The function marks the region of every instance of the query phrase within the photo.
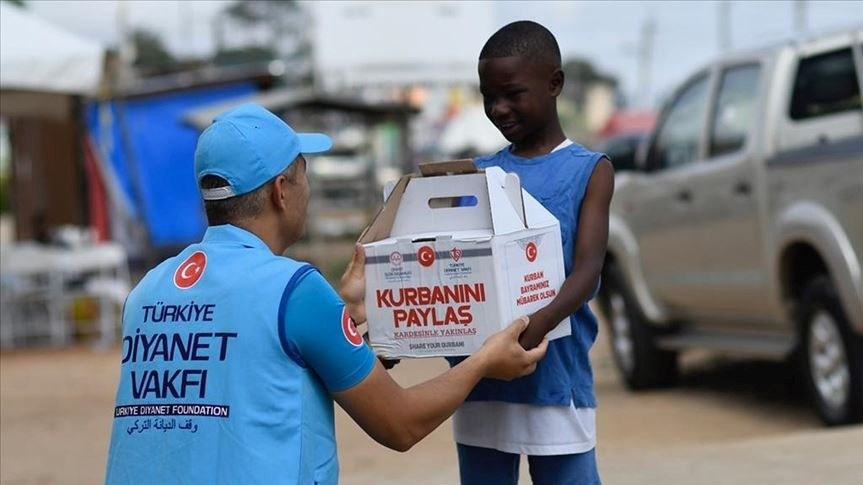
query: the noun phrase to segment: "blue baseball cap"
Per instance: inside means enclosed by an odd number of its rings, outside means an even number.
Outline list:
[[[213,122],[199,137],[194,158],[195,172],[199,187],[204,175],[219,176],[228,182],[229,186],[207,189],[201,188],[203,200],[220,200],[248,193],[260,187],[287,169],[300,154],[325,152],[332,147],[331,139],[326,135],[318,133],[297,133],[279,117],[261,106],[253,103],[247,103],[234,108],[216,117]]]

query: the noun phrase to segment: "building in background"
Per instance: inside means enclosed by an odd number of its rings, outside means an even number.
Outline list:
[[[394,88],[400,90],[416,86],[476,85],[476,60],[479,49],[495,29],[493,5],[485,2],[386,2],[349,1],[345,2],[318,2],[309,4],[314,21],[313,38],[316,83],[325,90],[348,90],[372,88]]]
[[[211,67],[156,77],[121,76],[125,67],[116,52],[46,21],[17,6],[0,1],[1,64],[0,69],[0,113],[8,130],[10,169],[7,194],[14,221],[11,238],[21,241],[52,242],[63,226],[87,228],[100,240],[120,241],[133,259],[156,259],[160,252],[195,241],[203,233],[206,223],[193,175],[192,162],[198,130],[182,121],[186,110],[246,95],[271,87],[275,79],[266,65]]]
[[[6,2],[0,2],[0,113],[8,129],[10,165],[8,201],[13,210],[15,240],[47,239],[52,228],[64,225],[86,225],[104,215],[99,212],[104,205],[98,179],[94,177],[94,167],[87,164],[81,134],[85,131],[82,115],[86,98],[96,94],[102,82],[106,55],[106,48],[93,41],[71,33]]]
[[[316,88],[326,91],[373,100],[406,101],[423,109],[412,125],[412,158],[401,160],[381,160],[376,162],[411,172],[419,162],[447,155],[440,150],[439,142],[447,124],[466,108],[475,107],[478,103],[476,64],[478,52],[486,40],[497,29],[494,4],[487,2],[384,2],[350,1],[346,2],[316,2],[308,4],[313,21],[312,38]]]
[[[402,173],[400,169],[374,163],[373,157],[384,157],[388,160],[400,160],[409,156],[409,123],[418,110],[409,103],[401,101],[364,101],[355,97],[320,92],[311,88],[292,88],[284,87],[218,103],[213,103],[188,111],[183,120],[202,131],[216,115],[243,102],[254,102],[279,115],[299,132],[327,132],[333,140],[332,150],[314,156],[308,167],[308,177],[313,189],[310,201],[307,236],[311,238],[344,237],[356,238],[378,209],[383,186],[388,181],[398,178]]]

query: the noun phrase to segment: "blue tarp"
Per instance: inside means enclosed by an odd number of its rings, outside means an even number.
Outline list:
[[[252,82],[124,100],[92,103],[87,108],[88,129],[100,151],[113,170],[120,193],[131,216],[141,218],[147,227],[151,244],[155,247],[182,245],[199,240],[206,228],[206,219],[193,171],[193,157],[199,131],[183,122],[183,116],[194,109],[236,98],[245,97],[257,91]]]

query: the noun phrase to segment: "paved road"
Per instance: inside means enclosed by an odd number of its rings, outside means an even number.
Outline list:
[[[606,485],[625,484],[775,483],[802,484],[821,482],[803,479],[821,476],[832,463],[840,468],[827,483],[852,483],[848,465],[863,466],[858,451],[852,451],[849,444],[856,441],[858,450],[863,446],[863,428],[852,428],[845,434],[833,434],[824,430],[810,411],[790,369],[780,364],[715,360],[703,355],[689,355],[684,361],[684,373],[678,386],[669,390],[632,394],[623,388],[616,374],[606,341],[601,336],[592,353],[599,402],[598,423],[600,472]],[[347,485],[368,485],[385,483],[454,484],[457,476],[449,422],[405,455],[377,447],[342,413],[338,413],[338,425],[343,482]],[[418,382],[446,369],[445,363],[431,360],[405,362],[393,371],[397,380],[404,385]],[[816,465],[800,458],[810,453],[806,445],[811,438],[830,459]],[[804,477],[799,481],[775,481],[777,465],[781,473]],[[530,484],[524,459],[521,468],[522,482]],[[717,473],[724,466],[739,473]]]
[[[663,483],[670,484],[755,483],[807,484],[811,483],[850,484],[863,475],[863,427],[824,430],[810,412],[791,373],[780,365],[714,361],[698,356],[689,357],[681,384],[673,389],[643,394],[630,394],[622,388],[614,372],[605,341],[599,341],[593,352],[599,406],[598,421],[600,469],[606,485]],[[4,485],[90,484],[101,483],[118,369],[118,347],[104,352],[79,348],[54,351],[5,352],[0,355],[0,482]],[[337,418],[343,485],[389,484],[442,485],[455,482],[456,468],[449,422],[405,455],[389,451],[372,442],[339,410]],[[441,359],[404,362],[393,373],[403,385],[419,382],[447,368]]]

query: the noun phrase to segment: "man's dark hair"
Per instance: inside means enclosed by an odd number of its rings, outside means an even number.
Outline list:
[[[275,178],[269,180],[269,181],[253,191],[241,195],[219,200],[204,200],[204,206],[209,226],[228,224],[235,224],[242,220],[256,216],[262,211],[267,197],[270,192],[270,184]],[[213,175],[205,175],[200,182],[201,189],[208,189],[229,186],[228,182],[221,177]],[[285,175],[289,180],[293,181],[296,174],[294,163],[279,175]]]
[[[558,44],[554,36],[547,28],[533,21],[516,21],[503,27],[493,34],[485,44],[480,53],[479,60],[485,59],[516,56],[542,60],[550,63],[555,66],[561,66],[561,56]]]
[[[255,216],[262,210],[268,183],[248,193],[220,200],[204,200],[204,206],[209,225],[213,226],[238,222],[240,220]],[[213,175],[205,175],[201,181],[201,188],[208,189],[228,186],[228,182],[221,177]]]

